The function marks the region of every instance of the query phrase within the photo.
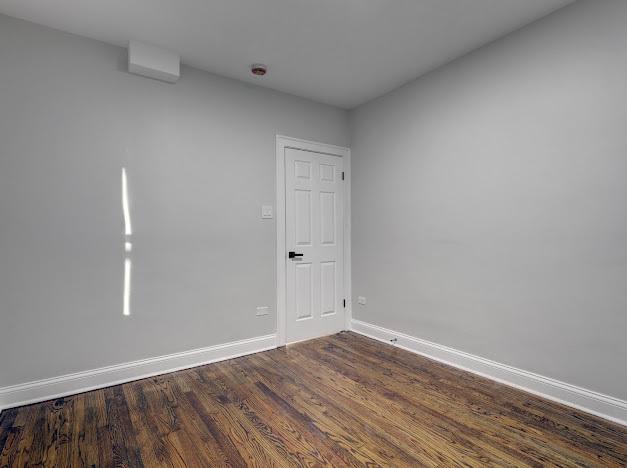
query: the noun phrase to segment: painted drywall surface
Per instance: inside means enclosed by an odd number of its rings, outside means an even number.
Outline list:
[[[275,222],[259,218],[262,203],[273,203],[275,196],[275,133],[342,145],[349,144],[346,112],[183,67],[180,82],[171,85],[126,73],[126,50],[0,16],[0,304],[0,387],[85,370],[272,333],[275,329]],[[122,317],[123,259],[123,226],[120,183],[122,165],[128,169],[133,235],[131,317]],[[256,306],[269,305],[274,313],[256,318]]]
[[[353,165],[353,314],[355,318],[621,398],[627,399],[627,338],[627,78],[627,1],[582,1],[350,113]],[[367,306],[357,305],[356,296],[367,296]]]

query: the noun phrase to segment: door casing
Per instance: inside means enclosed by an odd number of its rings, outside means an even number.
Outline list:
[[[276,135],[276,236],[276,273],[277,335],[277,346],[286,346],[286,329],[287,317],[286,296],[287,292],[286,283],[286,259],[287,255],[286,242],[286,190],[285,167],[285,149],[289,148],[339,156],[343,158],[344,164],[344,263],[344,297],[346,301],[345,316],[345,329],[349,330],[352,316],[351,285],[351,170],[350,148],[343,147],[289,137],[281,135]]]

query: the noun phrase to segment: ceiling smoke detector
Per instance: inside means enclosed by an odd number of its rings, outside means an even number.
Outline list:
[[[251,73],[257,76],[264,76],[267,72],[267,66],[263,64],[252,64],[251,67]]]

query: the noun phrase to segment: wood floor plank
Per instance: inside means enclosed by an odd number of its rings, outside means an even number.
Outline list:
[[[106,407],[108,422],[108,426],[112,449],[112,466],[128,468],[143,467],[140,453],[135,434],[135,428],[132,426],[125,398],[120,386],[105,388]]]
[[[2,441],[0,453],[0,467],[12,466],[17,455],[19,444],[24,434],[23,425],[20,425],[18,415],[23,419],[25,414],[29,414],[27,410],[20,410],[14,408],[9,410],[3,411],[0,415],[3,423],[0,427],[0,441]]]
[[[95,466],[100,467],[113,466],[113,451],[112,438],[110,434],[109,417],[107,412],[106,397],[105,393],[106,389],[102,389],[86,394],[87,400],[89,403],[89,411],[93,412],[93,417],[95,433],[93,436],[96,440],[95,453],[97,456],[97,462]]]
[[[171,467],[256,466],[263,467],[330,466],[494,466],[627,467],[627,428],[622,426],[350,332],[346,332],[261,353],[2,412],[0,416],[0,467]]]
[[[7,410],[0,413],[0,455],[2,454],[6,443],[9,436],[14,425],[14,423],[18,413],[18,408],[13,408]]]
[[[133,427],[136,429],[137,439],[142,459],[146,466],[155,466],[172,468],[185,466],[184,462],[172,446],[165,440],[167,436],[160,434],[154,419],[154,413],[151,409],[149,401],[144,392],[145,385],[140,382],[134,382],[123,386],[123,390],[128,403],[129,411]]]
[[[88,405],[90,394],[82,394],[76,396],[74,406],[74,412],[71,423],[73,427],[72,434],[70,461],[70,466],[84,468],[94,466],[98,464],[98,452],[97,427],[95,417],[95,409]]]
[[[23,415],[23,421],[20,413],[16,419],[16,426],[21,428],[22,435],[13,453],[15,456],[11,458],[12,462],[8,466],[30,466],[35,465],[42,460],[45,444],[44,434],[45,428],[46,414],[49,410],[50,402],[46,402],[39,405],[32,406],[27,408]]]

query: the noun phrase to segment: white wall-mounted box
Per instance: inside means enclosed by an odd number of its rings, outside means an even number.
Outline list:
[[[180,76],[180,55],[159,47],[135,41],[129,41],[128,52],[128,72],[172,83],[177,81]]]

